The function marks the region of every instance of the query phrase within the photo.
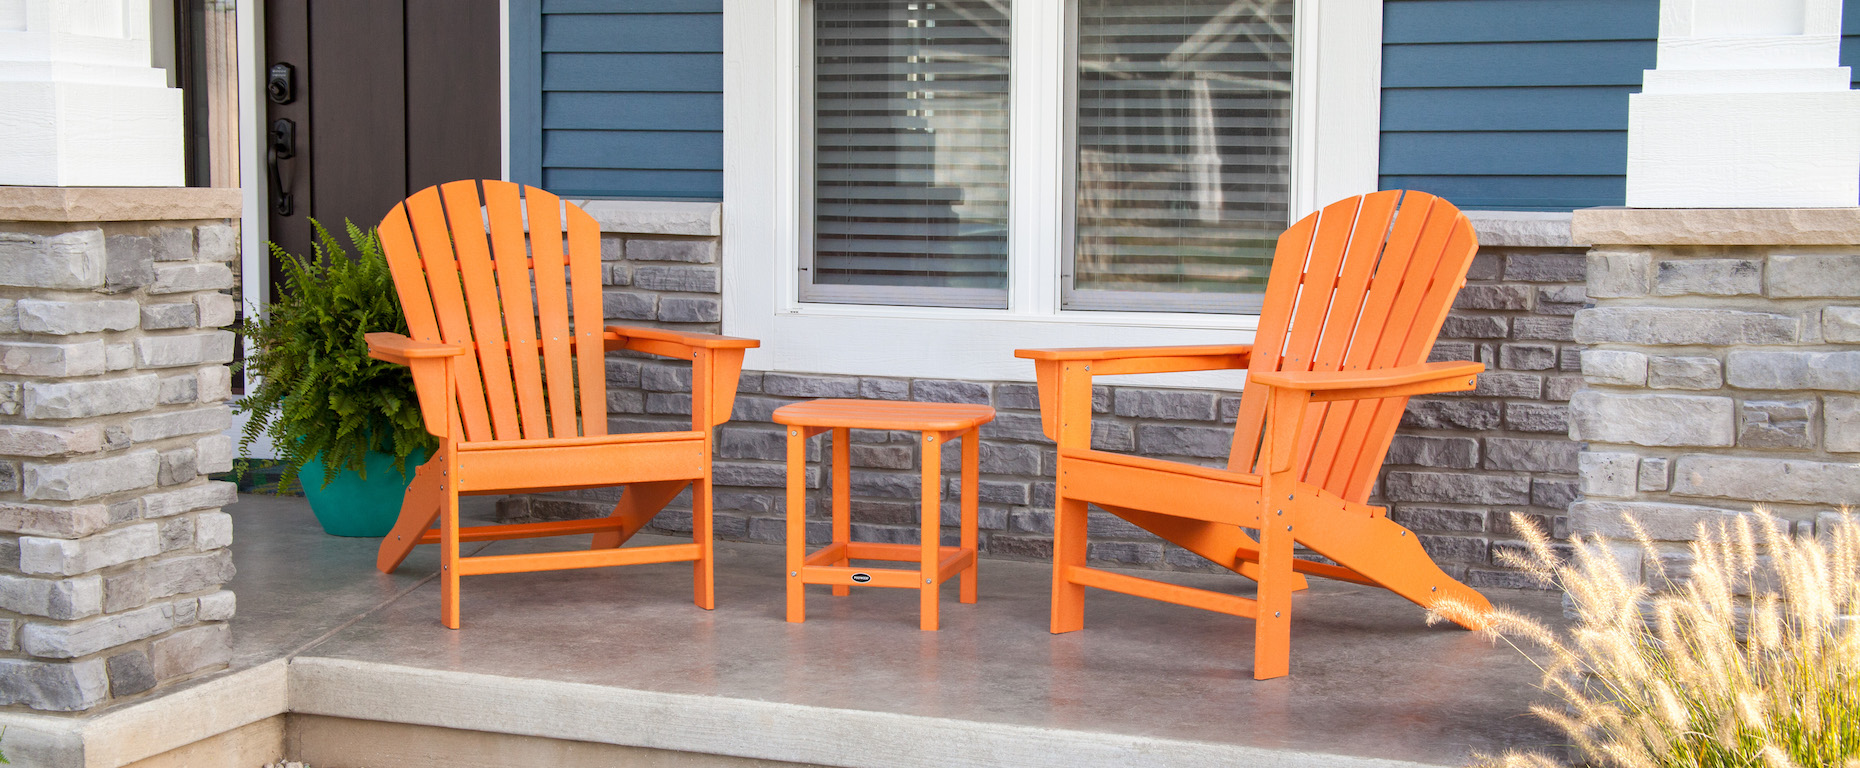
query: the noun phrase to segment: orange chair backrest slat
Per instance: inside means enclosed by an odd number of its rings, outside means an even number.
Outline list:
[[[1422,192],[1385,191],[1339,201],[1293,224],[1278,240],[1249,372],[1373,370],[1425,362],[1478,246],[1467,218],[1446,201]],[[1406,397],[1310,405],[1298,449],[1300,478],[1357,503],[1365,500],[1406,405]],[[1228,466],[1255,473],[1266,406],[1264,387],[1245,389]]]
[[[472,344],[472,352],[457,359],[456,375],[460,425],[466,441],[479,441],[603,435],[607,433],[600,242],[598,224],[577,206],[541,190],[508,182],[463,180],[423,189],[392,209],[380,224],[380,236],[413,339]]]

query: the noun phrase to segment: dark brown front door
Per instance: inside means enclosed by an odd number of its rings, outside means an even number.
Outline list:
[[[375,226],[391,207],[412,192],[442,182],[466,178],[496,178],[500,175],[499,0],[265,0],[266,80],[290,80],[271,91],[262,132],[270,182],[270,239],[294,254],[309,252],[311,217],[339,234],[347,219],[366,229]]]

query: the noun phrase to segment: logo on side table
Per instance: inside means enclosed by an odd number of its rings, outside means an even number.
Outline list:
[[[852,574],[851,579],[854,583],[864,584],[872,581],[872,576],[868,573],[859,572]]]

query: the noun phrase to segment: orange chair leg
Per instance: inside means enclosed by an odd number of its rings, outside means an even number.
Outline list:
[[[834,428],[831,435],[832,460],[832,534],[834,543],[849,543],[850,536],[850,430],[846,428]],[[850,586],[834,584],[831,588],[833,596],[846,596],[850,594]],[[850,565],[850,558],[842,558],[833,564],[844,568]]]
[[[712,489],[707,469],[707,476],[693,483],[692,510],[693,537],[699,551],[698,557],[693,563],[694,591],[694,603],[703,610],[713,610],[715,606],[714,567],[714,536],[712,514]]]
[[[1054,634],[1082,630],[1085,588],[1070,581],[1068,570],[1075,566],[1084,566],[1086,559],[1086,532],[1088,509],[1085,501],[1064,498],[1062,483],[1055,511],[1053,550],[1052,610],[1050,631]]]
[[[921,452],[922,460],[920,557],[920,576],[924,582],[920,587],[920,628],[925,631],[936,631],[939,625],[939,608],[940,524],[941,444],[936,435],[925,434]]]
[[[979,437],[979,428],[971,428],[962,437],[961,494],[961,513],[960,526],[961,548],[975,553],[978,545]],[[979,556],[961,573],[960,602],[970,604],[977,602],[977,571]]]
[[[805,621],[805,586],[800,577],[805,549],[805,495],[806,441],[799,428],[790,428],[787,445],[786,551],[789,574],[787,580],[787,621],[799,623]]]
[[[393,573],[419,543],[422,537],[437,519],[444,501],[440,488],[445,454],[442,450],[438,455],[416,469],[415,479],[408,487],[398,519],[393,528],[383,540],[378,551],[377,568],[384,573]]]
[[[441,623],[449,629],[460,629],[460,611],[459,598],[460,576],[459,570],[460,550],[458,491],[454,482],[446,482],[452,478],[442,476],[440,485],[443,497],[442,507],[439,513],[440,527],[441,572],[439,576],[441,596]]]

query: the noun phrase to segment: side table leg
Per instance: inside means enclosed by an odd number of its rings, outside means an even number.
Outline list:
[[[805,586],[800,576],[805,550],[805,494],[806,440],[800,427],[790,427],[787,442],[786,509],[787,521],[786,538],[788,575],[786,582],[787,621],[799,623],[805,620]]]
[[[831,435],[832,458],[832,541],[838,545],[850,542],[850,430],[846,428],[834,428]],[[831,592],[835,596],[845,596],[850,594],[850,587],[843,585],[834,585]],[[842,558],[834,564],[843,567],[850,565],[850,558]]]
[[[939,625],[938,613],[939,583],[938,577],[940,534],[941,445],[935,434],[925,433],[922,445],[921,522],[920,543],[921,547],[920,576],[924,581],[920,587],[920,628],[925,631],[936,631]]]
[[[977,571],[979,563],[978,542],[978,517],[979,427],[970,429],[962,435],[961,492],[961,514],[960,525],[961,547],[974,558],[968,568],[961,573],[960,603],[971,604],[977,602]]]

